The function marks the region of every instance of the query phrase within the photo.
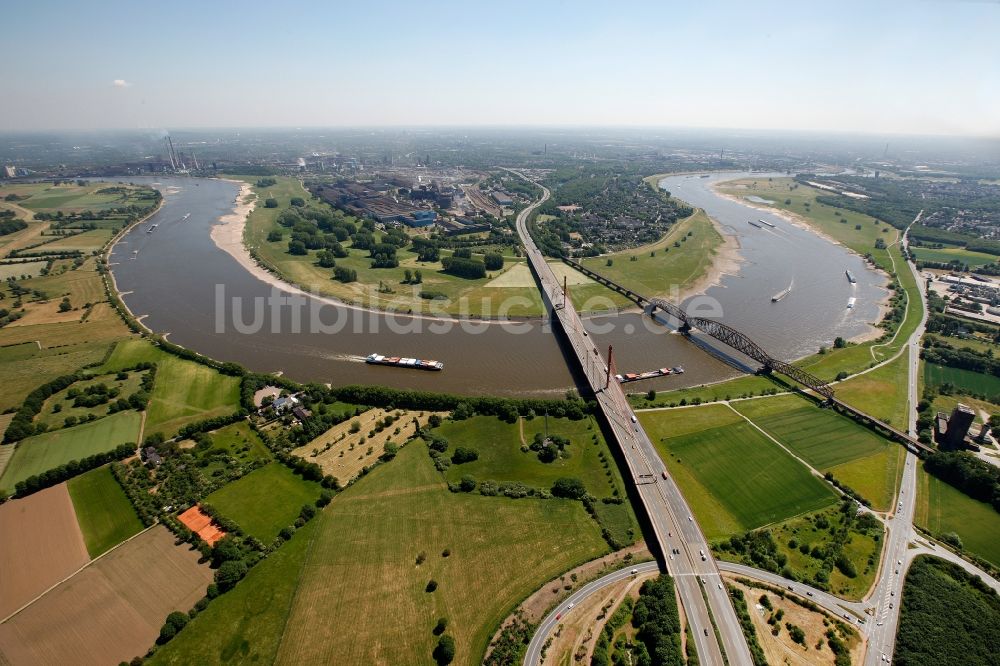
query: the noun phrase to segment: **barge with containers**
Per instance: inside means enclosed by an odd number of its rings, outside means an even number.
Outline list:
[[[433,371],[439,371],[443,369],[443,363],[435,360],[425,360],[413,358],[399,357],[390,357],[375,353],[366,357],[365,362],[374,365],[383,365],[396,367],[417,369]]]

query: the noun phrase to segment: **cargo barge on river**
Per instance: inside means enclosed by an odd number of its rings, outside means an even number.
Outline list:
[[[435,371],[439,371],[443,369],[443,363],[435,360],[425,360],[413,358],[397,357],[388,357],[377,353],[373,353],[366,357],[365,362],[374,365],[384,365],[398,367]]]

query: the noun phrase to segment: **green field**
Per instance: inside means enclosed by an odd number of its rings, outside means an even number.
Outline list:
[[[1000,541],[997,537],[1000,532],[1000,514],[988,504],[971,498],[949,484],[925,472],[921,464],[917,480],[917,501],[914,522],[935,534],[955,533],[959,536],[965,549],[980,556],[1000,567]]]
[[[154,658],[151,663],[428,663],[436,639],[431,632],[437,617],[446,616],[457,645],[456,664],[479,663],[496,626],[522,598],[562,572],[607,551],[596,526],[579,503],[560,500],[512,499],[450,493],[431,463],[426,447],[418,440],[401,449],[395,461],[379,467],[341,494],[302,532],[255,569],[235,590],[214,602]],[[431,578],[440,584],[433,594],[423,591]],[[315,529],[315,539],[307,545],[308,532]],[[415,564],[419,553],[427,557],[421,565]]]
[[[911,250],[917,260],[942,263],[949,263],[956,260],[972,268],[996,263],[997,257],[983,252],[971,251],[961,247],[928,248],[912,246]]]
[[[800,396],[791,395],[735,402],[732,406],[746,416],[806,462],[823,472],[831,472],[840,481],[870,500],[876,510],[888,510],[893,503],[897,481],[899,453],[901,448],[854,421],[829,409],[820,409],[815,403]]]
[[[568,456],[549,463],[540,462],[535,451],[523,451],[519,423],[509,424],[495,417],[479,416],[460,421],[447,421],[433,432],[449,440],[449,456],[458,445],[478,451],[479,460],[451,466],[446,472],[448,481],[459,481],[464,475],[471,475],[478,480],[519,481],[532,487],[548,489],[558,477],[569,476],[580,478],[594,497],[610,497],[615,488],[623,490],[622,481],[598,426],[591,418],[574,421],[563,418],[548,418],[548,430],[550,434],[568,437],[571,443],[566,450]],[[524,442],[530,445],[536,432],[544,434],[545,419],[540,416],[533,419],[522,421]],[[602,452],[609,461],[608,469],[604,470],[598,454]]]
[[[320,496],[320,487],[317,483],[303,480],[284,465],[275,462],[266,465],[225,486],[206,497],[204,503],[212,506],[224,516],[233,520],[247,533],[267,544],[274,540],[282,528],[293,524],[304,504],[312,504]]]
[[[233,413],[239,409],[239,378],[222,374],[211,368],[192,361],[185,360],[158,349],[150,343],[144,340],[133,338],[119,343],[100,371],[105,372],[114,372],[141,362],[152,362],[157,364],[157,375],[148,411],[145,434],[161,432],[170,437],[187,424]]]
[[[598,257],[581,259],[583,265],[616,282],[648,297],[671,295],[671,287],[685,288],[708,271],[723,240],[722,235],[717,231],[705,212],[700,209],[690,217],[676,223],[663,238],[655,243]],[[679,242],[681,247],[675,247],[674,242]],[[614,263],[610,266],[606,265],[609,260]]]
[[[947,383],[954,385],[959,392],[990,396],[1000,396],[1000,377],[985,374],[963,369],[924,362],[924,383],[929,386],[940,386]]]
[[[74,508],[90,557],[94,558],[139,532],[143,529],[143,525],[120,485],[111,472],[110,467],[105,466],[87,472],[68,481],[67,486]]]
[[[835,495],[802,465],[727,407],[719,404],[703,407],[641,413],[640,418],[697,517],[707,538],[720,538],[784,520],[834,503]]]
[[[124,443],[137,441],[141,418],[140,414],[130,409],[86,424],[30,437],[20,442],[0,481],[0,490],[11,491],[17,482],[68,462],[81,459],[94,454],[111,450]]]

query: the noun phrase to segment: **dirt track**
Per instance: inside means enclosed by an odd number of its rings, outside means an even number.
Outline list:
[[[0,505],[0,619],[4,618],[32,599],[88,562],[89,558],[65,482],[23,498]]]
[[[21,664],[115,664],[144,654],[154,642],[167,614],[174,610],[188,611],[202,595],[213,574],[207,565],[198,564],[198,553],[185,546],[174,546],[174,536],[164,527],[157,526],[107,554],[0,626],[0,663]]]

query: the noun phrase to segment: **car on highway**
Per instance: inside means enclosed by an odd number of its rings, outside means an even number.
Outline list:
[[[567,611],[571,610],[575,605],[575,604],[576,603],[572,602],[568,604],[566,608]]]
[[[668,477],[666,470],[662,471],[662,477],[663,479],[667,479]]]
[[[808,591],[806,592],[807,596],[812,597],[813,595],[814,594],[810,591]]]
[[[718,589],[721,590],[723,589],[723,587],[722,583],[719,583],[718,585]]]
[[[634,568],[630,571],[631,576],[632,575],[637,575],[638,573],[638,569]]]
[[[688,518],[689,522],[693,522],[693,517],[689,515]]]
[[[633,423],[637,423],[637,417],[633,414],[631,417],[632,424]]]
[[[706,636],[710,635],[708,634],[708,630],[706,627],[704,630],[704,635]]]

